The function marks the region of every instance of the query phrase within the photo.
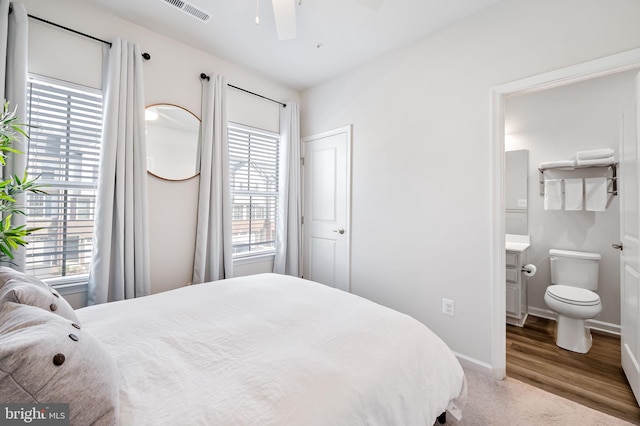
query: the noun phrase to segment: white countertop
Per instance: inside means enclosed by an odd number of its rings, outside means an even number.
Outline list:
[[[530,244],[530,235],[505,234],[505,246],[507,251],[513,251],[522,252],[529,248]]]

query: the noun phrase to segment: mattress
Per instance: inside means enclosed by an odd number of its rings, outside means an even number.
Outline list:
[[[151,296],[87,307],[76,311],[85,330],[97,338],[115,359],[120,373],[120,425],[127,425],[404,425],[432,425],[436,417],[446,410],[459,419],[467,391],[463,370],[452,352],[440,338],[415,319],[352,294],[299,278],[272,274],[261,274],[189,286]]]

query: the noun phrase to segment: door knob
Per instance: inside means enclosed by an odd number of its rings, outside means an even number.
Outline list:
[[[615,243],[617,244],[612,244],[612,248],[622,251],[623,249],[623,244],[621,243]]]
[[[345,231],[342,227],[341,229],[334,229],[333,232],[336,232],[342,235],[343,233],[344,235]]]

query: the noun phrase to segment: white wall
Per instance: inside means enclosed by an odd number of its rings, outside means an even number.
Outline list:
[[[229,83],[278,100],[299,102],[300,94],[296,91],[273,82],[255,72],[233,64],[189,46],[76,0],[24,0],[28,13],[106,40],[120,37],[139,44],[142,51],[150,53],[152,58],[144,64],[145,104],[169,103],[179,105],[200,116],[201,87],[199,75],[203,72],[209,74],[217,73],[225,75]],[[149,176],[149,183],[152,289],[154,293],[185,285],[190,282],[193,264],[198,178],[180,182],[169,182]],[[30,19],[30,47],[29,71],[34,73],[95,87],[101,87],[102,44],[78,36]],[[279,120],[279,109],[278,105],[229,88],[229,105],[228,118],[234,121],[278,132]],[[236,275],[270,270],[272,261],[268,259],[260,264],[238,265]]]
[[[304,92],[302,106],[302,135],[309,135],[353,123],[352,256],[352,288],[355,293],[409,314],[425,323],[448,343],[453,350],[487,365],[491,364],[491,275],[490,242],[492,236],[490,106],[490,89],[501,84],[640,46],[640,2],[632,0],[507,0],[368,64]],[[443,296],[455,300],[455,317],[440,314]]]
[[[635,70],[508,99],[505,108],[506,149],[528,149],[530,157],[528,211],[531,246],[529,250],[529,261],[537,266],[539,272],[528,280],[528,302],[530,307],[549,310],[544,301],[545,288],[550,284],[550,268],[548,250],[552,248],[601,253],[599,291],[603,305],[603,312],[596,320],[620,325],[620,294],[619,251],[612,249],[611,244],[619,242],[619,199],[615,196],[606,212],[570,211],[545,211],[540,193],[538,169],[540,162],[574,158],[577,151],[602,148],[612,148],[618,154],[621,117],[626,108],[635,104]],[[573,172],[547,171],[546,178],[565,178],[603,176],[610,175],[604,169],[590,170],[581,169]]]

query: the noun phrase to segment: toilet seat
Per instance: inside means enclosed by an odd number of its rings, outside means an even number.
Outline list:
[[[556,300],[556,301],[572,305],[581,306],[595,306],[600,304],[600,298],[598,294],[592,291],[586,289],[563,285],[551,285],[547,287],[546,292],[549,297]]]

